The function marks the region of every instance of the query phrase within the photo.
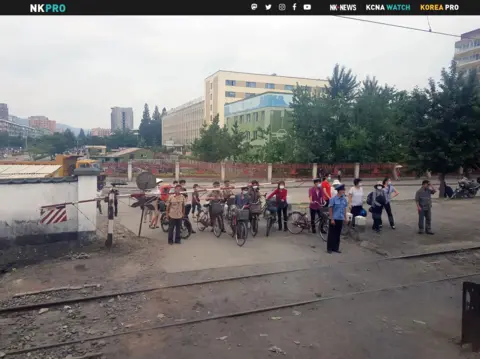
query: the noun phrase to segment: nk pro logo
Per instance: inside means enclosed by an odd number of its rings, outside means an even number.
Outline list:
[[[30,13],[65,13],[66,11],[66,5],[64,4],[30,4]]]

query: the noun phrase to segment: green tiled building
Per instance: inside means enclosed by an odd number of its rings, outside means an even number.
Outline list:
[[[237,122],[239,127],[242,132],[246,132],[246,139],[251,141],[251,145],[258,146],[263,145],[265,141],[259,138],[258,128],[265,130],[270,126],[272,136],[280,139],[285,137],[292,128],[292,121],[290,104],[293,99],[293,95],[284,93],[274,92],[268,92],[254,96],[234,102],[226,104],[224,110],[226,127],[231,131],[235,122]]]

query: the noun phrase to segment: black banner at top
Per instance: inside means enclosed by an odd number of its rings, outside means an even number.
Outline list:
[[[280,0],[243,0],[208,2],[200,0],[188,2],[177,1],[141,0],[130,1],[106,0],[55,0],[47,2],[33,2],[36,0],[15,0],[2,3],[0,10],[0,15],[159,15],[211,15],[288,16],[335,15],[430,15],[480,15],[480,0],[458,0],[451,2],[436,2],[416,0],[404,1],[393,1],[389,0],[381,2],[363,1],[340,2],[335,0],[325,0],[317,1],[304,0],[300,2]]]

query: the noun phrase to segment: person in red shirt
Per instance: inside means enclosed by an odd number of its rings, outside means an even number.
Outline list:
[[[277,188],[272,193],[267,196],[267,201],[274,196],[276,196],[276,202],[278,221],[278,226],[279,230],[282,230],[282,212],[283,214],[283,230],[286,231],[288,230],[287,225],[287,206],[288,208],[287,199],[287,191],[285,188],[285,181],[280,181]]]
[[[329,174],[328,176],[324,176],[322,179],[321,187],[322,187],[324,198],[327,206],[330,199],[332,197],[331,192],[331,186],[329,182],[329,179],[331,179],[331,175]]]

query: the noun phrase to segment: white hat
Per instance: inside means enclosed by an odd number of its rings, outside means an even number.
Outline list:
[[[158,178],[157,177],[156,182],[157,184],[163,182],[163,180]]]
[[[342,183],[337,179],[335,179],[332,184],[334,186],[340,185]]]

